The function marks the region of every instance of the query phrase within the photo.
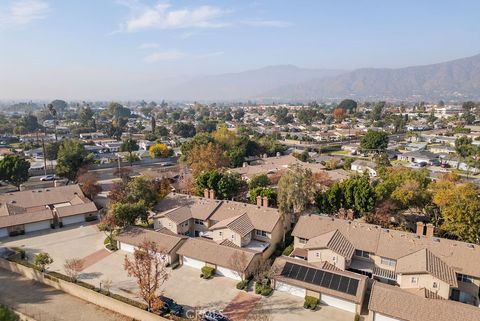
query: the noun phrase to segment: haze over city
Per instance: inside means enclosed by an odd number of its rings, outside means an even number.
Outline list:
[[[100,1],[8,0],[0,2],[0,96],[4,99],[159,99],[163,98],[182,99],[182,93],[191,97],[184,87],[176,91],[176,86],[201,76],[238,72],[278,65],[293,65],[307,69],[352,70],[365,67],[382,67],[395,68],[436,63],[474,55],[480,52],[478,45],[480,25],[476,15],[480,8],[478,1],[462,1],[461,5],[454,1],[407,1],[397,2],[375,1],[188,1],[138,1],[134,0]]]

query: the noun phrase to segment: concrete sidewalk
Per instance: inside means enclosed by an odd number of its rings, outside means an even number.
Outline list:
[[[0,269],[0,303],[7,305],[20,312],[33,318],[38,321],[125,321],[129,320],[128,318],[69,295],[57,289],[38,283],[14,273]]]

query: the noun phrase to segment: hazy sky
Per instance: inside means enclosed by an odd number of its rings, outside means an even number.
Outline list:
[[[311,68],[398,67],[439,62],[480,53],[480,1],[406,0],[399,1],[381,0],[338,0],[206,1],[200,0],[182,1],[110,0],[0,0],[0,99],[36,99],[41,98],[90,99],[161,98],[164,86],[192,76],[249,70],[269,65],[288,64]]]

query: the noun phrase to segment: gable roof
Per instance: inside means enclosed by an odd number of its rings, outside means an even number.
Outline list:
[[[456,288],[458,285],[455,271],[439,258],[427,249],[421,249],[421,250],[405,256],[397,260],[396,271],[398,273],[406,274],[423,273],[428,273],[437,278]]]
[[[379,256],[397,260],[405,256],[426,248],[456,272],[479,278],[480,278],[480,270],[474,262],[480,262],[480,246],[458,241],[433,237],[419,236],[413,233],[401,231],[384,229],[379,226],[355,221],[350,221],[317,215],[305,215],[300,217],[292,233],[293,236],[309,239],[337,229],[341,232],[356,249],[367,251]]]
[[[222,221],[212,226],[209,230],[214,230],[218,229],[227,228],[237,233],[242,237],[246,236],[246,235],[254,230],[254,227],[247,214],[239,215]]]
[[[395,286],[385,284],[375,281],[372,287],[368,309],[383,315],[403,320],[416,321],[450,321],[454,320],[471,321],[480,320],[480,309],[474,306],[449,300],[440,300],[424,298]]]
[[[245,233],[239,226],[243,226],[251,231],[254,229],[272,232],[280,220],[280,216],[278,209],[267,207],[261,207],[256,205],[239,202],[224,200],[215,200],[175,193],[171,193],[164,199],[157,204],[154,209],[158,214],[154,215],[155,218],[167,217],[178,224],[183,222],[188,219],[192,218],[206,220],[208,219],[214,222],[215,228],[224,227],[228,224],[232,224],[237,229],[240,234]],[[232,223],[236,219],[240,219],[243,223]]]
[[[366,283],[367,277],[352,272],[340,270],[327,263],[321,262],[317,264],[313,264],[306,261],[285,256],[279,256],[274,262],[272,268],[275,272],[274,278],[279,281],[313,291],[322,293],[355,302],[356,303],[362,303],[366,287]],[[322,271],[327,271],[336,275],[343,276],[353,279],[358,280],[357,292],[353,295],[325,287],[315,284],[302,281],[284,276],[280,273],[283,269],[286,263],[291,263],[309,268],[311,268]]]
[[[177,252],[177,254],[195,259],[235,270],[237,267],[234,262],[236,257],[244,257],[245,261],[241,265],[242,273],[246,270],[255,257],[260,257],[261,253],[252,251],[246,249],[219,244],[213,241],[201,238],[188,238],[181,246]]]
[[[351,259],[354,253],[355,249],[354,247],[342,233],[337,229],[326,233],[308,240],[304,247],[306,249],[314,249],[327,248],[344,257],[348,259]]]
[[[159,252],[165,252],[170,254],[175,247],[181,242],[185,241],[188,237],[179,235],[172,233],[167,229],[162,229],[155,231],[133,226],[129,226],[121,231],[115,238],[117,241],[135,246],[140,246],[145,240],[150,241],[155,243]]]

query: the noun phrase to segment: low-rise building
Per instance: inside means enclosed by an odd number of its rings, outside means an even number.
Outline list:
[[[4,194],[0,195],[0,237],[13,236],[62,226],[72,224],[84,222],[90,217],[96,217],[97,213],[97,208],[95,204],[84,195],[79,185],[69,185],[57,187],[29,190]]]
[[[362,174],[366,172],[371,177],[375,177],[377,176],[376,165],[374,162],[362,160],[355,160],[351,165],[351,170],[356,172]]]

